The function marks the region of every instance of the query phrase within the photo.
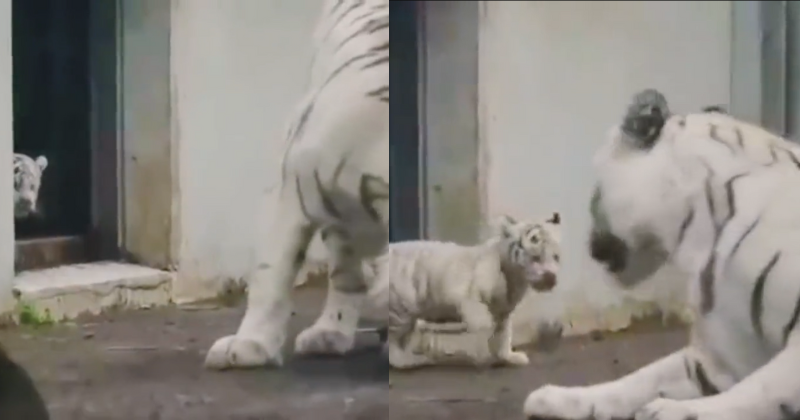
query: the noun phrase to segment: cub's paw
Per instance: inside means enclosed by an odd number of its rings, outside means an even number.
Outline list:
[[[501,362],[506,365],[511,366],[525,366],[529,364],[529,359],[527,355],[523,352],[510,352],[500,356]]]
[[[235,336],[233,335],[221,338],[216,341],[207,353],[205,361],[205,367],[209,369],[218,370],[244,368],[252,368],[270,365],[281,366],[283,362],[281,351],[281,345],[270,346],[255,339]]]
[[[299,354],[308,355],[343,355],[352,349],[354,345],[355,339],[354,335],[333,329],[328,329],[312,326],[299,334],[296,339],[295,344],[295,352]]]
[[[613,403],[618,400],[611,396],[602,398],[594,392],[590,392],[586,388],[576,387],[565,387],[546,385],[531,393],[524,402],[523,412],[528,420],[613,420],[631,418],[633,413],[626,413]]]

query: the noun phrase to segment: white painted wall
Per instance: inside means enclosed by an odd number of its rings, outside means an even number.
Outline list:
[[[279,166],[284,147],[284,134],[288,119],[305,87],[311,55],[311,33],[321,6],[319,1],[265,0],[173,0],[171,45],[173,143],[177,149],[179,189],[179,269],[174,291],[177,302],[216,295],[224,282],[242,280],[253,266],[257,240],[268,241],[265,232],[279,180]],[[319,243],[310,256],[319,255]]]
[[[504,212],[530,218],[559,209],[565,223],[562,277],[557,293],[531,297],[517,313],[518,341],[525,341],[525,321],[542,315],[569,321],[574,332],[627,326],[632,316],[654,306],[645,300],[636,302],[607,287],[602,270],[588,257],[587,238],[590,225],[588,203],[593,183],[591,157],[611,125],[619,121],[631,96],[638,90],[651,86],[664,91],[676,110],[696,110],[706,104],[729,104],[731,29],[731,2],[694,2],[550,1],[483,1],[480,18],[479,71],[481,170],[487,184],[485,197],[490,217]],[[680,276],[663,272],[659,275],[673,275],[663,300],[680,299]]]
[[[5,313],[13,309],[14,301],[12,294],[14,275],[14,247],[13,196],[13,173],[12,166],[13,156],[12,79],[12,50],[11,35],[12,31],[11,20],[12,13],[11,6],[11,0],[0,0],[0,138],[6,139],[0,143],[0,173],[6,174],[0,177],[0,314]]]

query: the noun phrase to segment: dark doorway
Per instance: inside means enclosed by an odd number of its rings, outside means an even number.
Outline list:
[[[40,214],[23,220],[15,221],[18,269],[40,268],[86,260],[86,238],[91,226],[91,180],[92,166],[90,74],[90,0],[12,0],[14,151],[32,156],[45,155],[50,163],[44,173],[39,202]]]
[[[420,226],[420,148],[418,100],[418,2],[412,1],[391,1],[390,6],[391,51],[390,62],[390,114],[391,118],[390,151],[390,175],[392,182],[390,197],[390,237],[393,242],[417,239],[421,237]]]

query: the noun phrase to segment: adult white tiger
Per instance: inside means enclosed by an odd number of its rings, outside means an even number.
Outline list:
[[[315,55],[309,90],[289,131],[289,143],[282,164],[282,183],[275,216],[268,239],[281,245],[273,257],[259,251],[260,264],[250,280],[247,311],[236,335],[220,338],[208,352],[205,366],[216,369],[282,364],[282,349],[292,308],[291,296],[293,280],[305,259],[306,251],[313,234],[322,226],[330,234],[339,236],[342,245],[333,251],[328,298],[322,313],[316,323],[298,336],[294,351],[304,353],[343,353],[352,347],[366,287],[361,272],[361,260],[379,255],[388,243],[389,196],[389,0],[324,0],[322,15],[317,24],[314,40]]]
[[[13,157],[14,177],[14,215],[15,219],[22,219],[34,214],[39,210],[37,205],[43,174],[48,165],[48,159],[44,156],[39,156],[35,159],[23,154],[15,153]]]
[[[689,274],[688,301],[694,314],[689,346],[616,381],[585,387],[544,386],[528,395],[523,410],[529,419],[743,420],[770,420],[797,419],[800,411],[800,341],[797,324],[800,313],[800,173],[796,146],[764,130],[718,112],[672,116],[662,95],[650,89],[637,95],[621,125],[613,130],[607,143],[594,158],[599,180],[592,202],[593,229],[590,242],[593,258],[604,264],[621,288],[632,287],[669,258]]]

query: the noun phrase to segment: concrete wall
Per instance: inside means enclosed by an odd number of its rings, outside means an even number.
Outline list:
[[[485,157],[480,170],[486,185],[485,198],[489,217],[504,213],[531,217],[557,210],[563,215],[564,227],[563,269],[558,293],[530,298],[518,315],[519,322],[536,315],[565,319],[576,333],[598,328],[618,329],[628,324],[632,316],[652,308],[651,299],[631,300],[608,287],[602,270],[590,258],[586,249],[589,226],[588,201],[593,183],[592,156],[611,124],[618,122],[633,92],[650,86],[664,91],[676,110],[696,110],[706,104],[728,104],[730,99],[731,47],[731,2],[630,2],[606,1],[584,2],[499,2],[483,2],[480,16],[479,107],[481,155]],[[680,277],[673,272],[656,274],[671,277],[658,295],[667,307],[681,301]],[[653,290],[641,290],[644,296],[652,295]]]
[[[279,0],[211,0],[207,1],[173,0],[171,44],[172,86],[172,136],[178,150],[177,162],[179,209],[178,274],[174,289],[176,300],[190,300],[216,294],[225,283],[242,280],[253,266],[257,241],[270,241],[264,231],[272,212],[272,206],[279,180],[279,169],[288,119],[305,88],[311,56],[311,36],[322,2]]]

